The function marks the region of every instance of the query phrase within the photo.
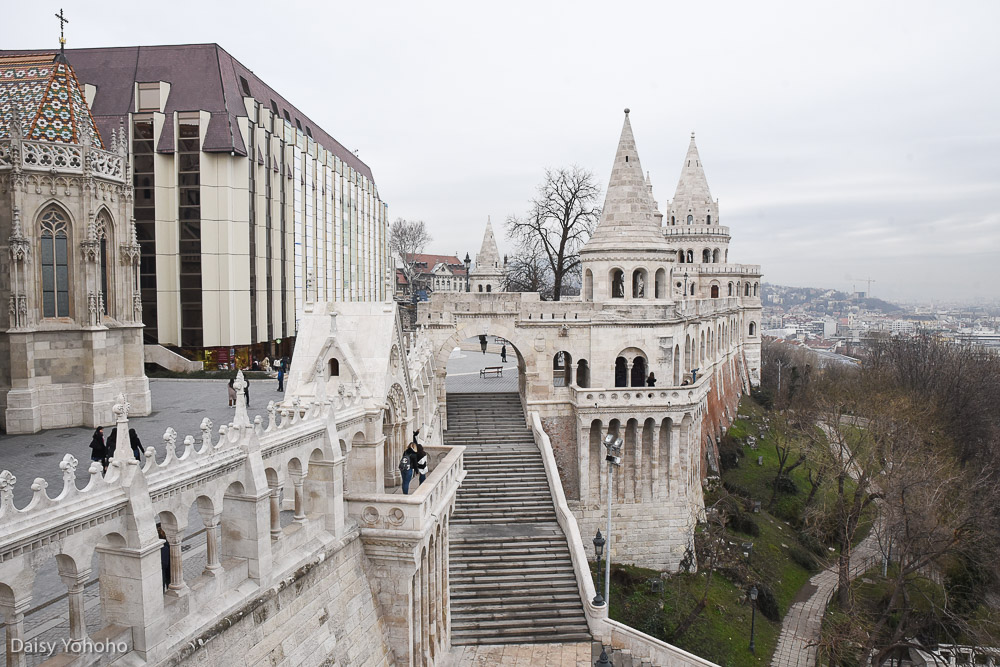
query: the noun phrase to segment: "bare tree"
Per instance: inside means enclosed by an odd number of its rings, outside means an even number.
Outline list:
[[[533,239],[526,242],[522,242],[516,250],[509,258],[505,266],[504,283],[504,292],[539,292],[542,299],[551,299],[553,286],[551,270],[547,259],[540,247],[539,243]]]
[[[390,250],[400,258],[403,273],[412,290],[416,289],[414,282],[417,275],[415,267],[415,256],[423,251],[426,246],[432,239],[423,221],[409,221],[398,217],[390,226],[389,235],[389,242]]]
[[[567,276],[580,265],[579,250],[588,239],[600,216],[599,200],[601,189],[592,173],[579,167],[548,169],[528,212],[524,217],[510,216],[507,221],[508,235],[522,244],[537,245],[547,263],[552,275],[553,299],[559,301]]]

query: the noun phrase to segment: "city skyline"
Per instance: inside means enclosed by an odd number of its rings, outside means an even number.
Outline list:
[[[180,2],[178,10],[149,22],[124,3],[66,6],[68,47],[217,42],[358,154],[371,168],[392,218],[423,219],[434,238],[427,252],[476,254],[487,215],[493,219],[501,254],[512,249],[501,228],[507,215],[524,213],[546,167],[577,165],[592,171],[605,189],[623,107],[628,107],[661,211],[672,197],[690,132],[695,131],[713,197],[720,200],[720,222],[733,230],[733,259],[760,261],[767,282],[848,290],[873,278],[872,295],[892,300],[994,300],[1000,272],[992,250],[1000,239],[1000,173],[997,93],[987,82],[1000,51],[989,32],[1000,16],[1000,8],[985,2],[963,4],[961,13],[930,3],[867,5],[852,2],[829,13],[790,3],[714,8],[634,6],[624,12],[596,5],[508,5],[502,13],[478,13],[459,3],[419,7],[398,3],[287,11],[284,17],[312,15],[279,33],[270,22],[249,22],[239,32],[218,30],[232,21],[227,9]],[[17,6],[8,13],[23,29],[8,39],[7,49],[58,48],[57,7]],[[328,73],[330,85],[317,85],[317,67]]]

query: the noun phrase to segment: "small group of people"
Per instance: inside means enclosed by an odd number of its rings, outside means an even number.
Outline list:
[[[424,483],[428,469],[429,458],[421,444],[417,440],[419,429],[414,432],[412,440],[407,447],[399,463],[399,467],[402,477],[402,488],[403,494],[408,494],[410,484],[415,472],[419,475],[419,483]]]
[[[231,378],[228,383],[228,389],[229,407],[235,407],[236,405],[238,394],[235,385],[235,378]],[[247,407],[250,405],[249,396],[249,381],[245,381],[245,384],[243,390]]]
[[[102,466],[102,475],[106,473],[110,460],[114,455],[117,445],[117,427],[113,428],[105,441],[103,427],[96,427],[90,446],[92,451],[91,460],[95,462],[100,462]],[[136,460],[142,460],[142,444],[134,428],[129,428],[128,436],[132,453]]]

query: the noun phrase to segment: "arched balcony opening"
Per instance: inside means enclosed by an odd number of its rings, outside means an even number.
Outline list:
[[[717,248],[713,250],[712,257],[712,262],[715,263],[719,263],[720,259],[720,250]]]
[[[715,299],[720,297],[719,296],[719,286],[713,284],[711,287],[711,298]]]
[[[712,257],[711,250],[706,248],[707,249],[703,249],[702,259],[702,263],[711,263]]]
[[[587,388],[590,386],[589,367],[587,360],[582,359],[577,363],[576,384],[582,388]]]
[[[668,294],[667,285],[667,275],[666,270],[661,268],[656,271],[654,285],[654,298],[659,299],[666,299]]]
[[[623,387],[628,386],[628,365],[626,359],[620,356],[616,358],[615,365],[615,387]]]
[[[611,298],[625,298],[624,279],[624,272],[620,269],[613,269],[611,272]]]
[[[646,360],[642,357],[636,357],[633,361],[631,372],[630,383],[632,387],[642,387],[646,386],[647,370]]]
[[[646,286],[648,278],[647,270],[641,268],[633,271],[632,278],[632,298],[638,299],[641,298],[645,298]]]
[[[569,386],[572,382],[572,359],[570,353],[563,351],[558,351],[553,358],[553,386],[560,387]]]
[[[583,294],[583,300],[587,302],[593,301],[593,272],[588,268],[584,273]]]

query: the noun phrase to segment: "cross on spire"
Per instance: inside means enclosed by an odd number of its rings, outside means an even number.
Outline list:
[[[64,35],[64,25],[69,22],[64,16],[62,7],[60,8],[60,12],[54,15],[60,22],[60,51],[63,52],[66,41]]]

